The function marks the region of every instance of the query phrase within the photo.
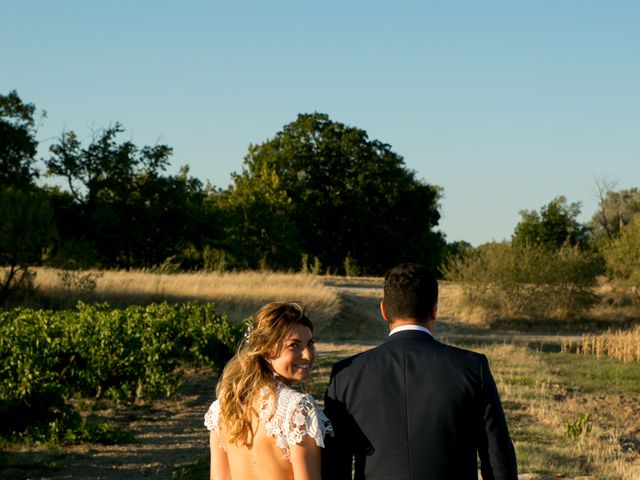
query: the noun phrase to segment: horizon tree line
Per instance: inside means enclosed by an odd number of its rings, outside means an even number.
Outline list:
[[[191,176],[186,164],[174,176],[166,173],[173,151],[169,145],[140,146],[120,139],[126,129],[119,123],[94,132],[89,142],[82,142],[74,131],[63,132],[50,147],[41,172],[37,167],[37,116],[47,117],[13,91],[0,97],[0,266],[6,267],[0,290],[0,302],[12,289],[31,282],[30,266],[47,265],[67,269],[98,268],[160,268],[166,270],[193,270],[272,269],[355,275],[378,275],[401,261],[418,261],[438,270],[448,256],[462,255],[473,247],[465,241],[447,244],[444,234],[437,230],[443,188],[419,179],[390,145],[369,138],[365,130],[334,121],[321,112],[301,114],[262,144],[250,145],[239,172],[232,175],[233,184],[222,190]],[[615,240],[640,211],[640,193],[636,188],[614,191],[615,184],[602,179],[597,185],[601,205],[588,225],[577,222],[581,206],[560,196],[538,210],[521,211],[521,222],[515,227],[512,242],[548,245],[552,249],[568,244],[584,249],[597,249]],[[37,183],[43,177],[61,178],[65,187]]]

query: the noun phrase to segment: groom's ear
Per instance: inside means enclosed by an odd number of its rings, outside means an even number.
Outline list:
[[[438,302],[436,301],[433,306],[431,314],[431,319],[434,320],[437,318],[438,306]]]
[[[387,322],[389,321],[388,315],[384,304],[384,300],[381,300],[380,303],[380,308],[381,314],[384,320]]]

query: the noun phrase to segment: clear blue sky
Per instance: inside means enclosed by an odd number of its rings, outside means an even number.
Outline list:
[[[606,176],[618,182],[618,188],[640,187],[640,2],[634,0],[422,1],[196,1],[0,0],[0,94],[16,89],[22,98],[49,113],[39,130],[43,153],[65,128],[89,138],[91,128],[100,129],[119,120],[127,130],[126,137],[139,145],[166,143],[174,148],[171,172],[188,163],[194,176],[225,188],[232,172],[241,170],[248,144],[265,142],[300,113],[324,112],[337,121],[366,130],[371,138],[388,143],[424,181],[444,187],[440,228],[450,240],[466,240],[474,244],[509,238],[523,209],[538,209],[559,194],[583,203],[583,221],[595,212],[594,177]]]

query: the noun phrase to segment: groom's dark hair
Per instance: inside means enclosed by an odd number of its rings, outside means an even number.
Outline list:
[[[389,321],[400,318],[405,319],[426,320],[431,317],[433,309],[438,297],[438,284],[434,273],[422,265],[413,263],[403,263],[392,268],[385,273],[384,292],[384,305]]]

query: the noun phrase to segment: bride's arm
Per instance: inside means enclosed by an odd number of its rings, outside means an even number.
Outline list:
[[[314,439],[305,434],[301,443],[290,446],[290,457],[294,475],[294,480],[321,480],[321,450]]]
[[[226,451],[222,448],[221,441],[216,431],[212,429],[210,432],[210,447],[211,457],[210,480],[231,480],[230,468]]]

